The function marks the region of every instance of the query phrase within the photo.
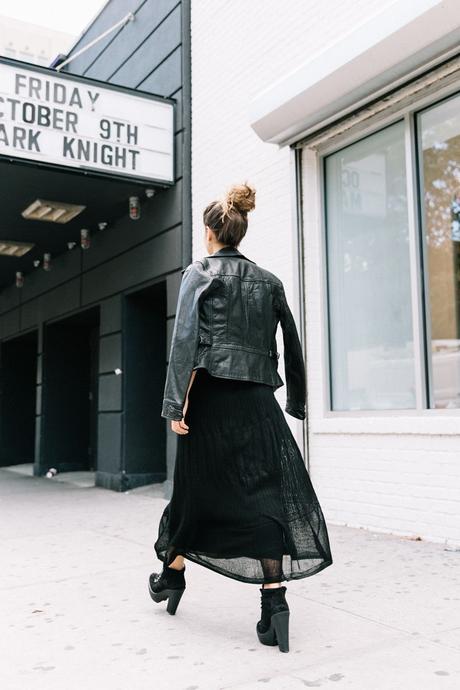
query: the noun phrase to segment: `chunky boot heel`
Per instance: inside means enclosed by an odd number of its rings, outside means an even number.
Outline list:
[[[174,615],[184,591],[186,588],[178,590],[166,590],[168,593],[167,612],[172,615]]]
[[[289,607],[285,598],[286,590],[286,586],[281,586],[277,588],[260,588],[261,596],[261,617],[256,626],[256,631],[260,642],[265,645],[273,646],[278,645],[281,652],[289,652]]]
[[[185,572],[185,566],[180,570],[173,569],[164,564],[163,569],[161,573],[153,573],[149,576],[148,589],[150,595],[153,601],[158,602],[167,600],[167,612],[174,616],[186,586],[184,574]]]
[[[282,611],[273,615],[271,621],[280,652],[289,652],[289,617],[290,613],[288,609],[287,611]]]

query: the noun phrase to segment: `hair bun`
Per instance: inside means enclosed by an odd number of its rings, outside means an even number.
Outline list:
[[[225,197],[224,202],[227,212],[233,207],[241,213],[246,214],[255,208],[255,196],[256,192],[255,188],[250,185],[247,182],[239,185],[234,185],[230,188]]]

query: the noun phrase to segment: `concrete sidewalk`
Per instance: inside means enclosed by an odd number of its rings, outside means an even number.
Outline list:
[[[360,690],[459,690],[460,681],[460,552],[434,544],[328,524],[334,564],[317,575],[287,584],[291,616],[290,653],[259,644],[255,631],[260,609],[259,586],[236,582],[187,560],[187,588],[175,616],[168,615],[164,603],[154,604],[147,592],[148,573],[162,568],[153,551],[159,517],[166,503],[158,486],[145,487],[121,494],[89,486],[86,478],[71,472],[53,479],[35,478],[11,468],[0,470],[1,540],[1,690],[167,690],[285,690],[313,687]]]

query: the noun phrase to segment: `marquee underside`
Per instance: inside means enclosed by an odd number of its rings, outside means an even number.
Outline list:
[[[81,228],[89,229],[91,235],[101,232],[110,232],[111,226],[117,219],[128,214],[130,196],[138,196],[144,201],[146,187],[156,188],[154,184],[148,185],[124,179],[111,178],[89,174],[79,170],[35,166],[26,162],[0,159],[0,239],[34,244],[33,248],[21,257],[0,255],[0,289],[15,283],[16,271],[22,271],[26,280],[29,273],[43,268],[34,268],[34,258],[42,261],[44,252],[50,252],[53,258],[68,251],[67,242],[74,241],[79,246]],[[37,199],[82,205],[86,207],[80,214],[65,224],[46,221],[26,219],[20,214]],[[108,222],[107,228],[101,231],[98,227],[98,222]]]

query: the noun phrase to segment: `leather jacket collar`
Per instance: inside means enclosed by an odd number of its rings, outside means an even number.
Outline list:
[[[244,255],[235,247],[229,245],[223,247],[212,254],[205,257],[209,258],[225,256],[236,256],[247,260],[253,263],[256,263]]]

